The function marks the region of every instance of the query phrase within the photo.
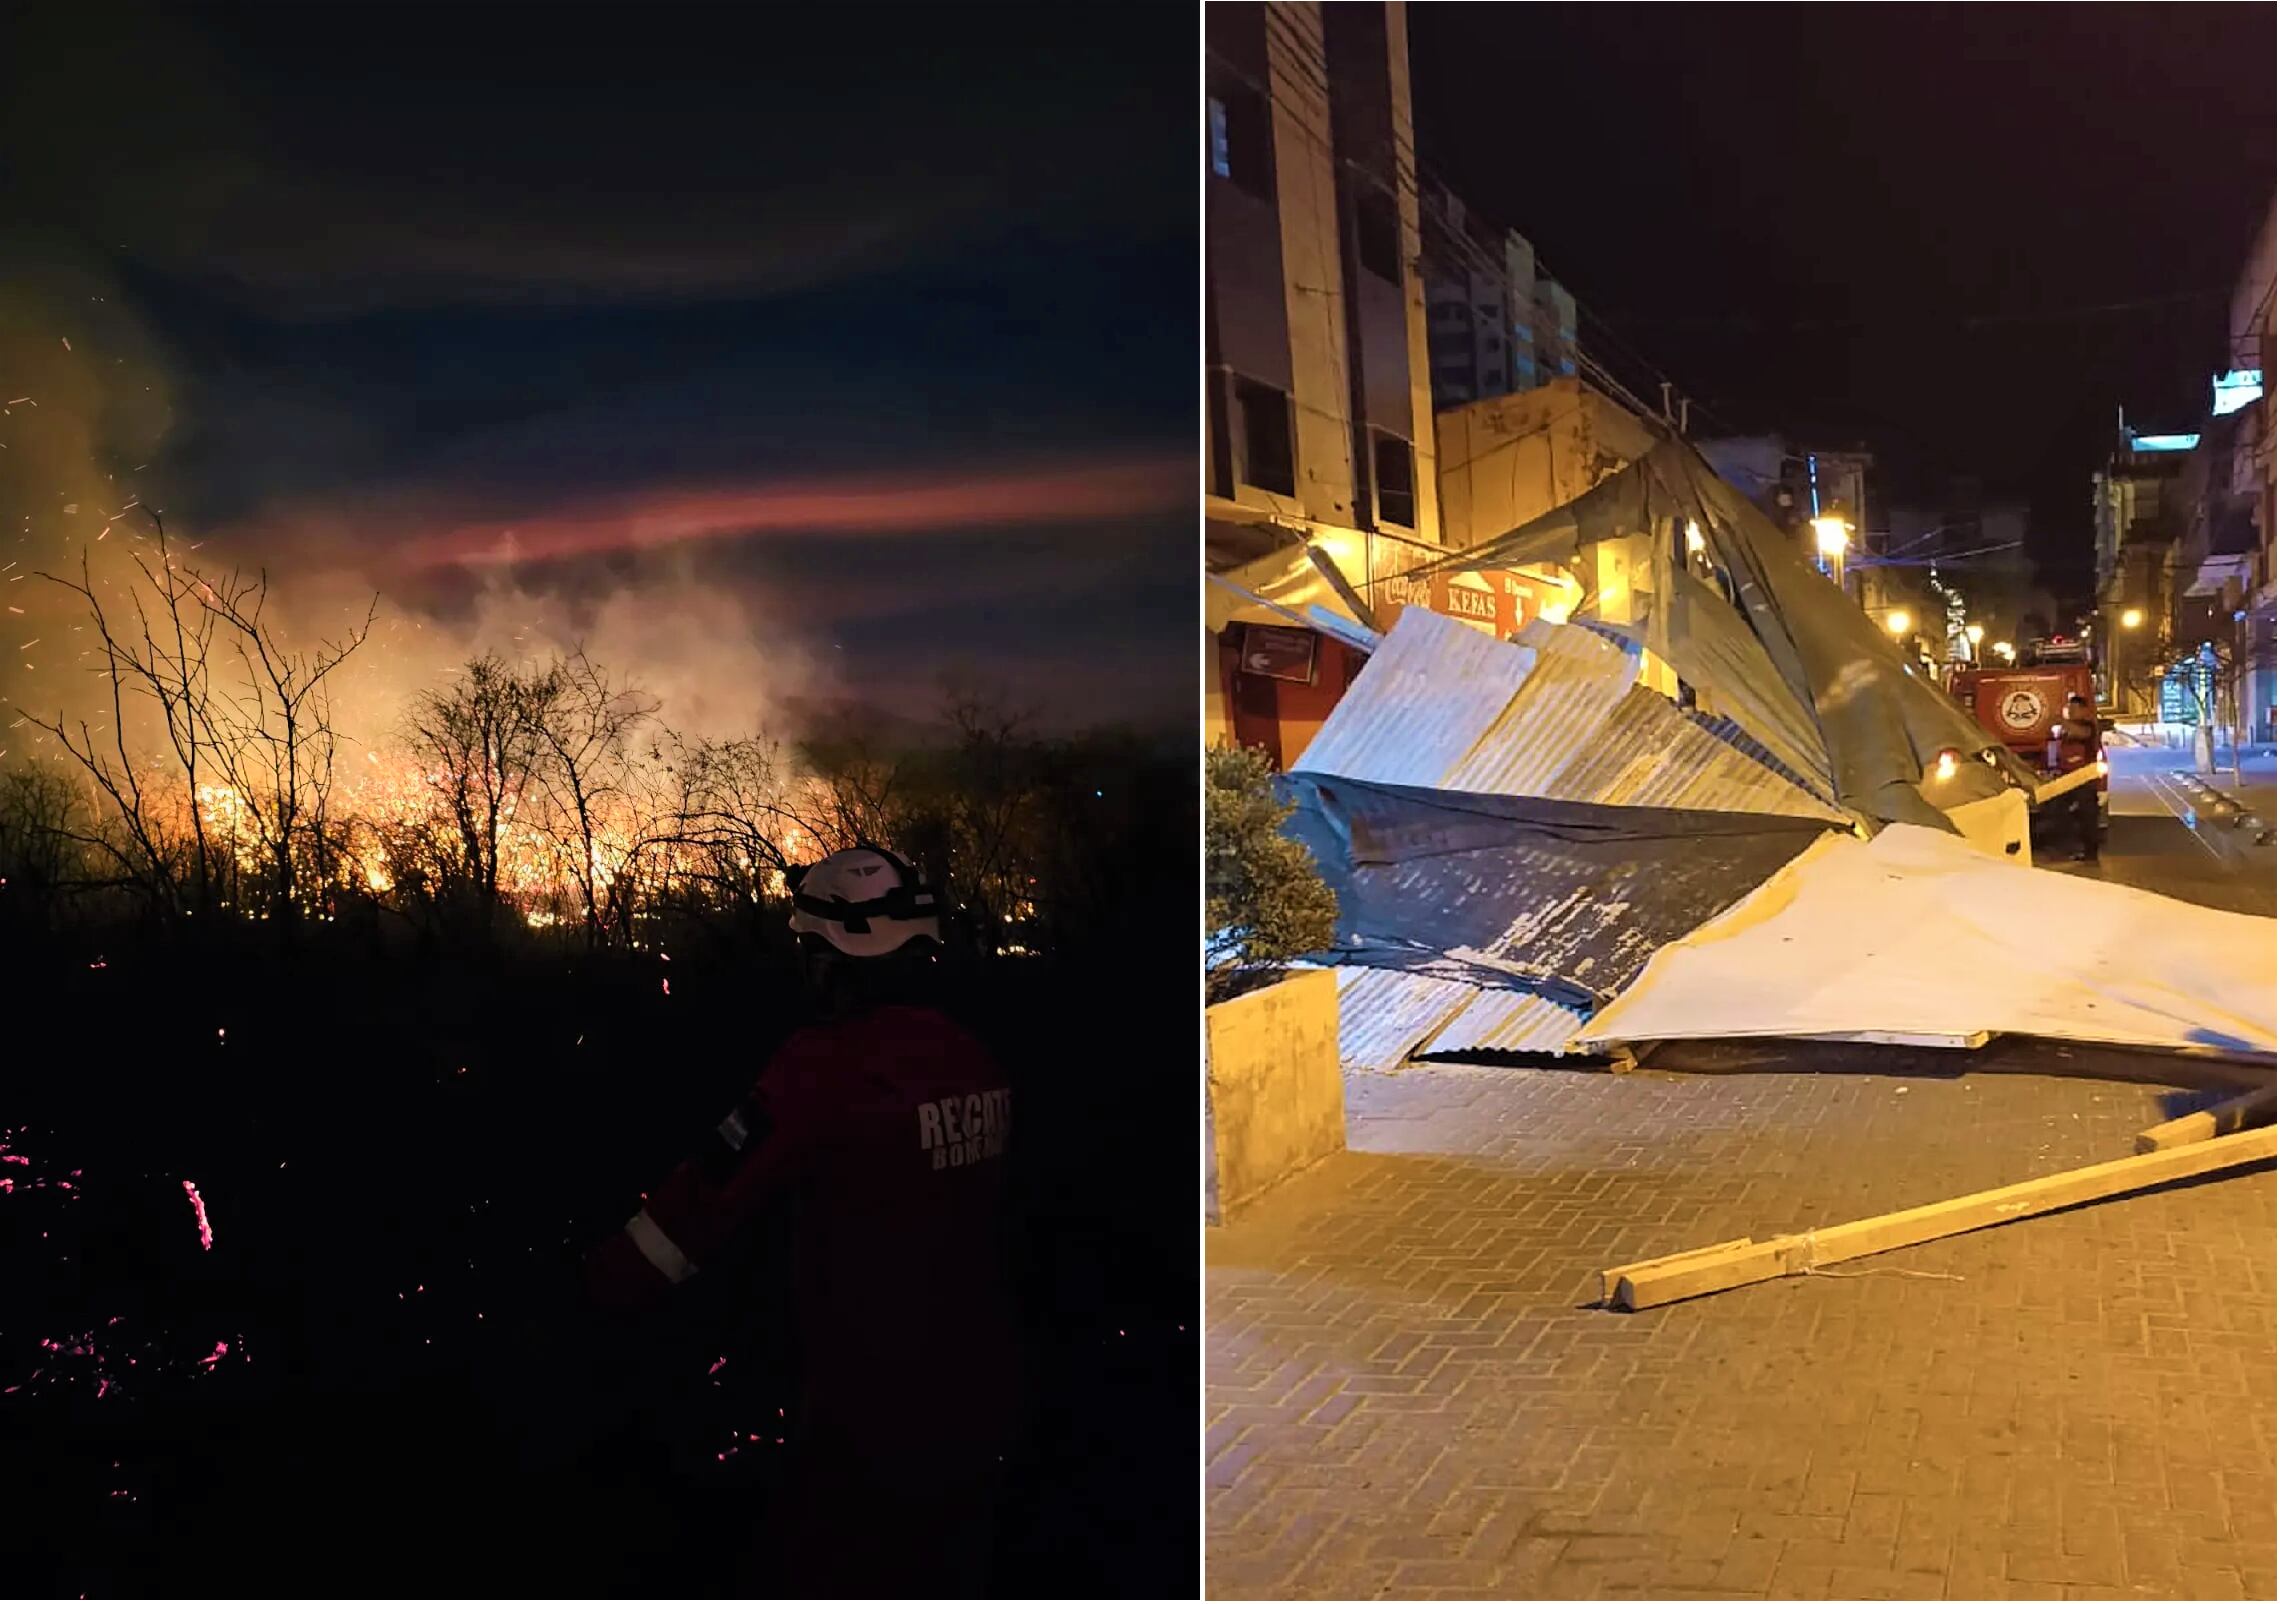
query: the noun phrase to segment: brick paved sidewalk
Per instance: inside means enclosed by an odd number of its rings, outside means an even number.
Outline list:
[[[1208,1239],[1207,1588],[1212,1597],[2273,1598],[2275,1585],[2275,1177],[2263,1170],[2085,1207],[1632,1316],[1590,1309],[1600,1268],[1666,1252],[1859,1217],[2129,1153],[2134,1132],[2171,1112],[2157,1087],[1989,1072],[1956,1077],[1433,1069],[1348,1080],[1352,1150],[1302,1176]],[[1911,1067],[1957,1063],[1919,1055],[1877,1060]]]

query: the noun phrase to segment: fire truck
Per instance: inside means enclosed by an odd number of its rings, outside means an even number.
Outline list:
[[[2039,809],[2083,785],[2094,787],[2097,800],[2097,832],[2101,843],[2106,835],[2109,814],[2108,766],[2101,752],[2089,766],[2092,777],[2076,781],[2061,770],[2057,731],[2069,695],[2079,695],[2095,709],[2096,695],[2087,643],[2074,639],[2059,637],[2028,643],[2015,663],[2001,667],[1952,667],[1946,689],[1973,718],[2044,779],[2034,801]]]

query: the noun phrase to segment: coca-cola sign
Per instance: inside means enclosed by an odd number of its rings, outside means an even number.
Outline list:
[[[1389,628],[1404,606],[1418,606],[1507,639],[1542,612],[1544,601],[1554,587],[1529,576],[1505,569],[1464,570],[1423,575],[1414,572],[1444,555],[1432,548],[1407,544],[1381,537],[1373,543],[1371,601],[1381,626]]]

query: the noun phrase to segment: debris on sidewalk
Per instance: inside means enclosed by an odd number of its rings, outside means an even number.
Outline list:
[[[2123,1158],[1905,1210],[1757,1242],[1746,1238],[1602,1271],[1602,1300],[1611,1309],[1634,1311],[1788,1276],[1812,1274],[1822,1267],[2210,1173],[2274,1159],[2279,1131],[2264,1127]]]
[[[1342,972],[1348,1067],[1391,1070],[1414,1058],[1478,1052],[1601,1056],[1652,1041],[1755,1036],[1971,1049],[2002,1033],[2210,1055],[2270,1056],[2278,1044],[2274,921],[2210,911],[2134,889],[2035,870],[1989,843],[2017,837],[2037,776],[1930,684],[1912,675],[1882,631],[1684,443],[1672,441],[1531,524],[1419,572],[1493,564],[1563,566],[1585,597],[1571,618],[1533,617],[1509,640],[1417,606],[1396,609],[1363,668],[1279,786],[1295,807],[1286,829],[1307,845],[1339,902],[1336,948],[1321,957]]]
[[[1801,1037],[1888,1032],[1919,1038],[2007,1033],[2090,1043],[2247,1056],[2270,1055],[2278,1042],[2274,921],[2208,909],[2124,886],[2075,878],[1990,858],[1949,835],[1895,824],[1870,841],[1826,836],[1731,910],[1659,952],[1628,990],[1595,1016],[1578,1038],[1583,1044],[1716,1037]]]
[[[1430,970],[1343,966],[1338,968],[1340,1060],[1344,1068],[1388,1072],[1414,1057],[1485,1052],[1562,1057],[1586,1016],[1582,1011],[1524,990],[1483,986],[1465,978]]]
[[[1415,1052],[1559,1052],[1595,1009],[1637,976],[1656,952],[1742,897],[1805,848],[1822,828],[1817,821],[1638,809],[1611,810],[1506,797],[1464,795],[1300,777],[1284,782],[1298,808],[1285,828],[1308,846],[1339,901],[1339,947],[1324,959],[1346,971],[1383,971],[1382,981],[1341,974],[1341,1013],[1348,1065],[1392,1070]]]
[[[2271,1122],[2275,1113],[2275,1088],[2267,1085],[2206,1108],[2154,1126],[2138,1134],[2134,1149],[2141,1154],[2187,1145]]]

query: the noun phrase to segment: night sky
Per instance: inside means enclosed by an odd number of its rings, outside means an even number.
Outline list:
[[[476,644],[532,650],[578,637],[667,696],[666,717],[733,726],[850,699],[924,719],[946,675],[994,687],[1056,724],[1193,719],[1196,28],[1179,10],[1093,30],[1074,9],[352,7],[175,14],[47,9],[0,24],[6,275],[0,275],[0,366],[14,404],[0,420],[0,556],[75,552],[134,494],[214,558],[270,565],[288,615],[319,628],[372,587],[392,606],[387,645],[411,679]],[[23,693],[31,668],[0,658],[0,696]]]
[[[2274,190],[2274,10],[2269,4],[1899,6],[1412,6],[1413,82],[1421,159],[1482,215],[1522,231],[1584,306],[1583,337],[1634,387],[1649,377],[1627,347],[1696,399],[1695,434],[1784,430],[1820,442],[1871,446],[1889,497],[1956,474],[2032,501],[2031,546],[2049,584],[2080,597],[2091,577],[2090,475],[2110,448],[2117,404],[2138,428],[2196,428],[2224,359],[2226,307]]]

